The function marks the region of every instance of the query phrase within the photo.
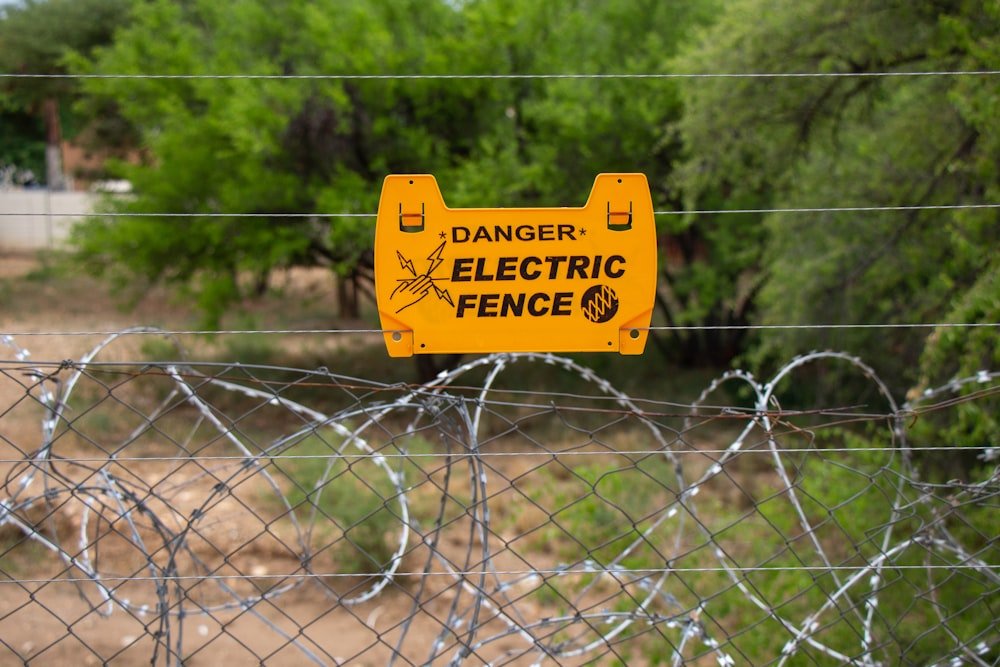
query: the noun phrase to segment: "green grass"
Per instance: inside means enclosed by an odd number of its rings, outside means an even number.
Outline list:
[[[43,561],[52,554],[41,544],[27,537],[16,527],[12,525],[0,526],[0,578],[16,579],[22,576],[38,572],[38,563]]]
[[[799,626],[819,610],[857,570],[826,571],[778,475],[755,464],[745,470],[733,465],[726,467],[751,494],[742,504],[721,493],[724,476],[707,484],[693,504],[708,531],[739,568],[764,568],[743,573],[739,579],[787,620]],[[571,474],[555,474],[552,465],[535,471],[523,491],[551,516],[525,543],[531,553],[550,553],[564,563],[591,557],[607,565],[649,525],[648,514],[672,501],[670,469],[663,458],[644,459],[637,467],[615,467],[614,462],[594,460],[574,467]],[[933,519],[934,506],[915,505],[901,519],[891,517],[899,460],[882,451],[852,451],[844,453],[816,453],[782,457],[793,478],[801,508],[833,566],[863,567],[882,553],[882,528],[891,521],[896,526],[890,547],[909,537]],[[879,586],[874,628],[876,658],[890,665],[902,661],[919,665],[935,660],[952,641],[949,631],[967,640],[990,632],[998,599],[994,586],[980,574],[941,568],[928,573],[922,566],[929,562],[941,566],[958,560],[929,555],[925,547],[915,546],[892,560],[898,567],[886,566]],[[791,636],[782,624],[754,605],[724,572],[681,572],[668,579],[666,590],[691,611],[704,604],[701,620],[712,637],[728,643],[724,648],[740,662],[765,663],[778,657]],[[667,521],[649,537],[652,547],[642,544],[620,563],[629,569],[664,567],[663,553],[673,558],[671,565],[679,570],[719,566],[712,545],[689,521],[679,554],[670,550],[673,522]],[[815,619],[819,625],[814,638],[848,656],[859,654],[871,574],[865,574],[833,606]],[[988,541],[996,528],[988,507],[966,507],[952,528],[972,552],[997,553]],[[580,580],[554,579],[533,593],[537,602],[552,610],[586,585]],[[865,436],[832,431],[818,444],[869,448],[884,444]],[[667,646],[655,632],[635,644],[652,662]],[[831,659],[803,642],[795,659],[827,664]],[[952,614],[945,629],[934,611],[938,606]],[[613,607],[634,608],[635,601],[619,595]],[[688,657],[704,649],[699,640],[694,642]]]
[[[253,333],[255,334],[229,335],[220,338],[222,347],[218,355],[222,360],[237,361],[242,364],[253,365],[268,365],[276,362],[283,363],[281,352],[281,342],[276,335]],[[255,324],[253,320],[246,320],[237,326],[242,329],[255,329]]]
[[[15,289],[14,281],[9,279],[0,279],[0,305],[4,305],[13,300]]]
[[[287,487],[287,499],[301,523],[313,522],[313,548],[331,559],[339,573],[354,574],[374,573],[389,566],[398,543],[394,542],[399,524],[395,489],[383,470],[367,459],[335,456],[342,439],[329,430],[308,437],[284,450],[275,465]],[[344,454],[357,454],[358,450],[350,446]]]
[[[36,283],[45,283],[60,279],[64,280],[72,278],[76,267],[72,260],[66,252],[54,250],[41,250],[36,255],[38,262],[37,266],[23,276],[25,280]]]
[[[178,361],[181,357],[181,353],[176,344],[171,340],[165,337],[149,335],[150,336],[143,336],[140,347],[140,352],[144,358],[153,361]]]
[[[562,559],[572,561],[589,557],[607,566],[644,531],[651,508],[663,506],[666,492],[665,483],[656,475],[667,471],[662,459],[648,459],[636,467],[610,469],[599,464],[586,464],[573,467],[571,476],[561,483],[539,479],[528,492],[530,497],[549,511],[553,521],[537,534],[537,540],[554,546],[555,553]],[[637,558],[630,556],[621,563],[627,567]]]

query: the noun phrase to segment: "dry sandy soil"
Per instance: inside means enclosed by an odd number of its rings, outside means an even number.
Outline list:
[[[134,581],[115,589],[130,609],[101,603],[101,594],[93,584],[66,581],[81,576],[81,570],[67,565],[39,541],[25,540],[21,529],[9,523],[0,528],[0,664],[148,665],[155,650],[154,634],[164,631],[155,614],[140,605],[156,605],[151,582]],[[290,643],[296,636],[325,663],[386,664],[401,622],[407,617],[420,582],[411,576],[397,581],[370,601],[350,607],[337,606],[318,586],[304,585],[246,611],[236,610],[190,615],[181,626],[175,617],[168,629],[172,649],[180,638],[185,665],[243,665],[265,660],[270,665],[306,665],[306,655]],[[32,362],[79,359],[102,335],[68,335],[60,332],[113,331],[138,324],[177,329],[197,328],[197,315],[187,305],[159,289],[150,290],[128,311],[121,309],[121,300],[106,284],[47,265],[30,255],[0,255],[0,331],[55,334],[17,336],[15,342],[29,351]],[[195,549],[213,573],[258,575],[266,590],[268,574],[296,572],[295,555],[280,545],[290,540],[285,524],[261,522],[247,506],[260,513],[261,488],[250,485],[212,508],[213,515],[198,524]],[[325,328],[336,326],[333,282],[325,271],[294,271],[278,279],[278,290],[226,324],[234,328]],[[7,478],[4,497],[13,495],[27,468],[18,462],[40,445],[43,410],[26,388],[34,382],[24,364],[13,362],[14,349],[0,345],[0,449]],[[80,499],[60,497],[49,507],[36,507],[25,514],[55,534],[70,552],[81,534],[102,530],[100,562],[117,572],[140,572],[133,543],[118,536],[126,527],[101,525]],[[178,522],[198,508],[198,498],[210,496],[215,477],[175,462],[166,463],[168,470],[150,461],[119,472],[158,490],[175,504]],[[436,577],[424,583],[421,599],[429,600],[407,633],[407,653],[413,661],[424,661],[456,595],[452,577]],[[281,337],[271,344],[290,357],[316,360],[360,337]],[[117,344],[102,360],[143,360],[144,340],[137,338]],[[468,527],[457,527],[438,547],[461,563],[468,543]],[[210,357],[240,353],[223,341],[192,337],[184,341]],[[516,478],[534,464],[507,459],[491,478]],[[528,512],[502,530],[525,532],[547,522],[545,514],[532,518]],[[60,442],[62,456],[94,455],[93,442]],[[498,568],[525,568],[513,552],[528,553],[526,542],[495,560]],[[546,610],[526,598],[515,607],[529,618],[557,612],[558,604]],[[536,545],[530,557],[533,568],[553,567],[557,557]],[[403,561],[403,569],[421,570],[426,556],[417,548]],[[422,501],[433,512],[441,481],[433,481]],[[97,398],[96,404],[118,418],[128,410]],[[68,474],[75,484],[88,483],[86,470]],[[503,639],[490,646],[498,652],[518,643]],[[166,664],[164,645],[155,653],[157,664]],[[221,594],[215,589],[203,599],[209,604]],[[340,323],[340,327],[364,327],[364,322]],[[101,415],[80,415],[80,425]],[[152,545],[156,537],[148,528],[145,537]],[[170,476],[170,485],[153,481]],[[499,498],[500,514],[508,498]],[[515,540],[516,532],[500,538]]]
[[[0,597],[0,664],[87,665],[109,662],[116,665],[148,665],[154,649],[150,635],[159,629],[154,614],[130,613],[116,607],[105,617],[90,604],[101,597],[93,589],[58,580],[80,575],[39,543],[24,540],[19,529],[9,524],[0,528],[0,581],[5,580]],[[48,266],[33,255],[0,254],[0,332],[54,332],[58,335],[17,336],[15,342],[36,362],[79,358],[103,337],[98,335],[61,335],[57,332],[113,331],[136,325],[186,329],[198,328],[197,314],[183,302],[159,289],[150,290],[128,311],[122,307],[123,299],[104,283]],[[377,621],[384,628],[406,615],[411,601],[404,591],[389,591],[372,602],[352,608],[351,612],[327,613],[331,602],[321,591],[305,586],[259,606],[259,613],[294,637],[297,623],[309,625],[308,633],[324,660],[362,654],[355,664],[383,664],[388,653],[364,623]],[[252,664],[255,653],[275,665],[303,665],[304,655],[252,615],[238,612],[192,616],[183,624],[185,665]],[[295,271],[279,278],[280,293],[259,301],[229,324],[237,328],[265,328],[279,323],[286,328],[331,328],[336,305],[329,273],[322,271]],[[0,358],[6,364],[0,374],[0,448],[4,458],[3,469],[9,472],[24,453],[33,451],[40,441],[42,412],[36,402],[24,397],[31,381],[20,364],[12,364],[14,350],[0,344]],[[80,525],[80,509],[66,502],[54,517],[57,532],[69,534]],[[300,337],[281,344],[308,350],[315,358],[342,342]],[[105,359],[141,358],[142,340],[119,342]],[[428,645],[436,632],[424,619],[416,624],[412,634]],[[254,572],[268,572],[267,553],[250,562]],[[215,343],[191,337],[184,342],[210,351]],[[164,648],[160,648],[158,664],[164,664]],[[106,560],[126,557],[112,552]]]
[[[190,300],[159,287],[118,289],[68,267],[28,254],[5,254],[0,250],[0,332],[115,331],[134,326],[152,326],[168,329],[200,329],[198,314]],[[232,312],[222,323],[223,328],[246,329],[284,328],[289,329],[365,328],[365,322],[338,320],[332,273],[323,269],[293,269],[275,276],[270,293]],[[76,358],[100,340],[100,336],[20,336],[16,342],[31,350],[33,359]],[[300,336],[300,345],[322,346],[332,341]],[[184,338],[185,344],[212,345],[201,338]]]

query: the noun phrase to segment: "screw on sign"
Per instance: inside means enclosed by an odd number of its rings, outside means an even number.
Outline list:
[[[415,353],[567,351],[617,351],[623,354],[642,354],[653,307],[657,270],[656,241],[652,205],[647,181],[643,174],[599,174],[585,206],[577,208],[448,209],[432,175],[392,175],[385,178],[378,211],[375,248],[376,295],[387,348],[391,356],[409,356]]]

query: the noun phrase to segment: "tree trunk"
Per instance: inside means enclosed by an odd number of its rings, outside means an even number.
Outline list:
[[[46,183],[48,188],[53,191],[64,190],[66,186],[61,157],[61,131],[58,102],[56,98],[50,97],[44,100],[42,105],[43,115],[46,131],[46,147],[45,151],[46,165]]]
[[[355,282],[353,276],[345,276],[337,275],[336,279],[339,316],[346,319],[356,319],[360,316],[358,300],[358,295]]]
[[[418,380],[421,384],[428,383],[436,378],[440,372],[456,368],[462,358],[462,354],[430,354],[426,355],[414,355],[414,358],[417,370]]]

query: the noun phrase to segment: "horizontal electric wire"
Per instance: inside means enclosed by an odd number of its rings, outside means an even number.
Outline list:
[[[22,212],[0,212],[0,216],[7,217],[77,217],[126,218],[135,217],[139,218],[152,217],[179,218],[273,218],[277,217],[292,218],[355,218],[376,217],[377,213],[281,213],[277,212],[267,213],[162,213],[142,212],[136,213],[114,212],[105,213],[99,212]]]
[[[654,215],[697,215],[720,214],[760,214],[783,213],[821,213],[854,212],[905,211],[935,210],[976,209],[993,209],[1000,208],[1000,203],[983,203],[979,204],[912,205],[886,205],[830,207],[806,207],[743,209],[705,209],[685,211],[654,211]]]
[[[868,564],[850,565],[773,567],[759,566],[680,567],[605,569],[599,567],[571,569],[489,570],[489,574],[508,576],[531,575],[556,577],[572,575],[592,576],[604,574],[613,578],[630,574],[648,575],[693,573],[818,572],[855,572],[869,570],[992,570],[1000,569],[1000,564],[982,563],[930,564],[911,565],[893,563],[876,567]],[[296,579],[349,578],[354,579],[378,575],[376,570],[372,572],[353,573],[341,572],[308,572],[269,574],[225,574],[141,576],[102,574],[98,577],[21,578],[15,579],[1,579],[0,583],[13,584],[90,583],[98,580],[103,582],[128,581],[143,581],[166,582],[176,581]],[[444,571],[395,572],[394,577],[477,577],[483,575],[481,570],[448,570]]]
[[[376,218],[378,213],[367,212],[363,213],[344,212],[334,213],[287,213],[277,212],[251,213],[187,212],[183,213],[155,212],[51,212],[5,212],[0,212],[0,217],[61,217],[134,218],[160,217],[167,218]],[[897,211],[945,210],[982,209],[1000,209],[1000,203],[982,203],[978,204],[915,205],[860,206],[739,209],[664,210],[654,211],[654,215],[665,216],[743,214],[811,213],[864,212]]]
[[[196,80],[204,79],[227,80],[335,80],[339,81],[432,80],[547,80],[552,79],[589,80],[638,79],[729,79],[868,78],[958,76],[1000,76],[1000,70],[930,70],[924,71],[819,72],[661,72],[639,73],[486,73],[452,74],[445,73],[375,74],[346,73],[338,74],[255,74],[249,73],[217,74],[88,73],[0,73],[0,79],[101,79]]]
[[[224,329],[218,330],[196,329],[122,331],[97,329],[92,330],[0,331],[0,336],[8,337],[47,336],[101,336],[118,335],[123,336],[214,335],[344,335],[355,334],[364,335],[402,333],[406,330],[369,328],[351,329]],[[634,327],[637,331],[718,331],[777,330],[840,330],[863,329],[922,329],[945,328],[979,328],[1000,327],[1000,322],[937,322],[931,323],[782,324],[730,325],[673,325]]]
[[[512,458],[535,457],[553,459],[576,457],[652,456],[668,453],[672,455],[731,455],[757,454],[770,455],[848,453],[888,453],[954,452],[987,451],[1000,449],[998,445],[909,446],[863,447],[829,447],[795,448],[779,447],[775,450],[769,448],[765,439],[760,444],[741,448],[705,449],[691,448],[687,449],[673,448],[622,450],[510,451],[491,451],[480,449],[475,451],[407,452],[335,453],[304,454],[262,453],[252,456],[240,455],[180,456],[120,456],[112,454],[101,457],[83,457],[51,456],[44,459],[48,463],[54,464],[189,462],[197,463],[254,462],[314,460],[345,459],[351,462],[384,459],[461,459],[473,456],[477,458]],[[12,458],[0,458],[0,464],[25,463],[24,457]],[[785,415],[767,413],[770,419],[780,418]],[[585,446],[605,446],[598,441]],[[390,443],[386,445],[402,449],[406,447]],[[1000,495],[1000,483],[996,491]],[[287,448],[295,448],[294,443]],[[965,483],[971,487],[975,483]]]
[[[638,330],[657,331],[678,331],[775,330],[804,330],[821,329],[826,330],[849,329],[900,329],[923,328],[979,328],[1000,326],[1000,322],[984,323],[942,322],[938,323],[896,323],[822,324],[726,325],[681,325],[637,327]]]

